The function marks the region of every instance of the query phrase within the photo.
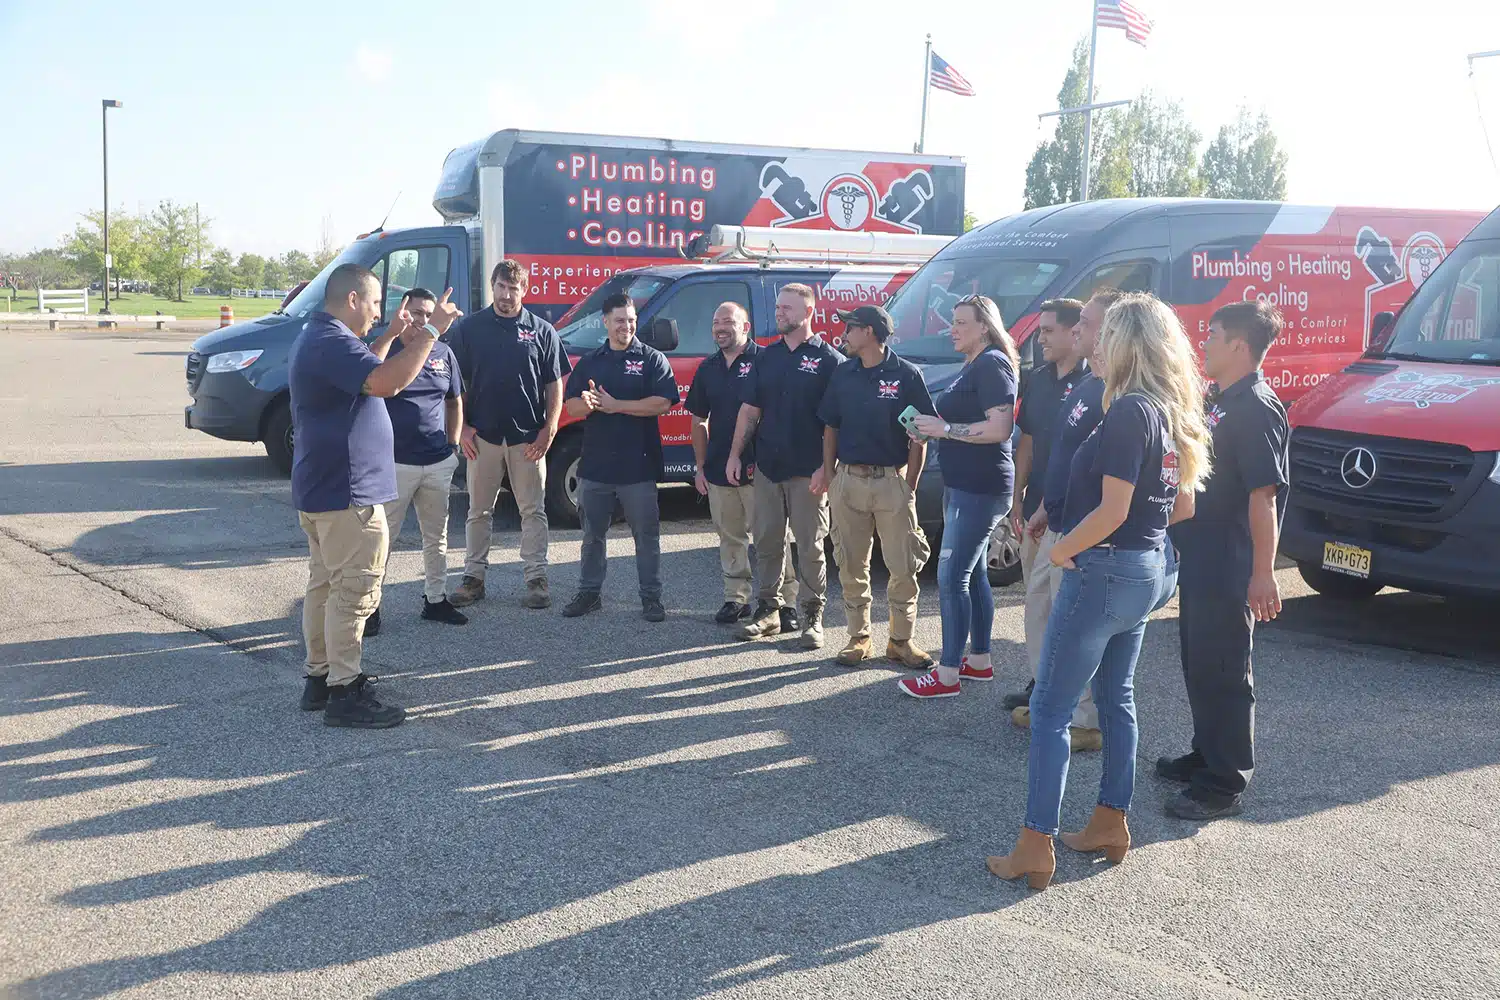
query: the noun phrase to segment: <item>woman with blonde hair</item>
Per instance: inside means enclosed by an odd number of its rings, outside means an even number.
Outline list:
[[[1133,674],[1148,616],[1165,603],[1176,587],[1176,567],[1165,537],[1168,523],[1191,516],[1193,494],[1209,474],[1210,435],[1203,416],[1203,381],[1194,351],[1174,311],[1152,295],[1139,293],[1123,296],[1106,312],[1096,353],[1097,369],[1105,383],[1103,420],[1076,451],[1071,464],[1062,530],[1050,557],[1065,573],[1048,622],[1031,708],[1027,817],[1011,854],[987,859],[990,871],[1005,880],[1027,876],[1032,888],[1045,888],[1055,869],[1052,837],[1057,833],[1070,753],[1068,723],[1086,685],[1092,683],[1103,739],[1103,772],[1097,806],[1084,831],[1062,835],[1063,844],[1076,851],[1103,851],[1110,862],[1119,863],[1131,846],[1125,817],[1134,789],[1137,733],[1133,695]]]
[[[994,676],[990,658],[994,606],[985,557],[991,535],[1011,505],[1014,477],[1011,438],[1017,390],[1018,354],[995,303],[984,295],[973,295],[959,301],[953,308],[950,333],[955,349],[965,356],[966,364],[949,387],[936,399],[937,416],[917,416],[914,437],[936,439],[945,489],[943,538],[937,572],[943,639],[939,662],[930,672],[897,682],[901,693],[920,699],[953,697],[959,694],[961,680],[992,681]]]

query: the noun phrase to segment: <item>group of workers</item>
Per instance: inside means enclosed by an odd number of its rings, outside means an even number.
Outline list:
[[[853,668],[873,659],[871,557],[876,538],[888,571],[886,660],[918,672],[898,681],[899,692],[920,700],[957,697],[965,682],[992,682],[993,601],[985,556],[1004,518],[1021,541],[1030,685],[1003,701],[1014,723],[1031,728],[1026,817],[1014,851],[988,860],[995,875],[1048,884],[1070,752],[1103,749],[1104,773],[1094,817],[1063,844],[1119,861],[1127,853],[1137,738],[1132,677],[1147,619],[1180,590],[1181,655],[1195,733],[1187,754],[1157,761],[1158,773],[1187,787],[1166,805],[1170,814],[1202,821],[1236,813],[1253,770],[1253,689],[1249,650],[1254,624],[1280,612],[1273,561],[1287,479],[1286,415],[1259,370],[1283,323],[1274,306],[1250,301],[1221,308],[1211,319],[1201,365],[1176,313],[1151,295],[1097,288],[1086,302],[1059,298],[1039,306],[1040,362],[1019,394],[1020,357],[994,301],[977,294],[953,305],[949,335],[965,364],[934,400],[920,370],[894,351],[892,317],[876,305],[841,312],[844,354],[812,331],[816,292],[796,282],[780,287],[775,308],[777,339],[758,346],[743,306],[726,301],[711,318],[717,352],[700,365],[687,395],[699,492],[707,496],[719,543],[724,595],[715,619],[745,641],[799,633],[802,648],[821,649],[827,585],[824,539],[832,535],[849,636],[833,660]],[[291,353],[291,392],[296,439],[292,494],[309,543],[310,573],[303,615],[307,660],[302,706],[336,727],[383,728],[403,722],[405,710],[377,696],[359,664],[363,639],[376,633],[389,537],[415,505],[425,553],[424,619],[461,626],[465,608],[484,599],[493,512],[504,482],[520,509],[524,608],[549,608],[546,455],[564,411],[583,422],[578,497],[582,536],[578,589],[561,614],[576,618],[601,608],[607,532],[620,508],[634,539],[642,617],[664,622],[657,489],[663,458],[657,419],[680,401],[668,359],[637,336],[636,304],[624,293],[601,302],[605,342],[571,362],[551,324],[525,310],[526,267],[506,259],[491,274],[493,305],[466,317],[444,295],[409,289],[384,335],[363,341],[382,313],[380,280],[352,263],[329,274],[323,310],[312,315]],[[937,567],[943,644],[936,660],[914,642],[920,575],[932,552],[916,515],[916,488],[934,443],[944,485],[943,529]],[[446,546],[449,491],[459,452],[469,461],[464,577],[449,594]]]

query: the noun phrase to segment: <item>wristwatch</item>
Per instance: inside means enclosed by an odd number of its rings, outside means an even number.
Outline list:
[[[945,436],[951,434],[952,428],[952,423],[945,423],[943,427],[943,432]]]

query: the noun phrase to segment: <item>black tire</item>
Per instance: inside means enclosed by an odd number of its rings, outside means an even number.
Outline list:
[[[547,455],[547,480],[545,486],[545,501],[550,524],[560,527],[575,528],[580,526],[578,502],[578,465],[581,458],[582,444],[582,433],[574,432],[563,436],[554,442]]]
[[[284,476],[291,476],[293,464],[293,429],[289,401],[286,397],[273,402],[265,421],[263,441],[267,454],[275,468]]]
[[[1023,570],[1020,554],[1020,542],[1010,527],[1009,517],[1002,518],[1001,527],[990,541],[986,556],[989,580],[992,587],[1008,587],[1022,580]]]
[[[1298,562],[1298,570],[1304,581],[1315,591],[1321,595],[1339,600],[1350,601],[1367,601],[1381,590],[1382,586],[1379,582],[1330,572],[1315,564]]]

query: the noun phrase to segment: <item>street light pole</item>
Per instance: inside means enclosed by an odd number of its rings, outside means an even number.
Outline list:
[[[119,108],[123,106],[121,101],[105,99],[102,103],[101,113],[102,123],[103,183],[103,240],[104,258],[103,299],[102,314],[110,314],[109,295],[110,271],[112,263],[110,252],[108,223],[109,219],[107,129],[107,113],[110,108]]]

